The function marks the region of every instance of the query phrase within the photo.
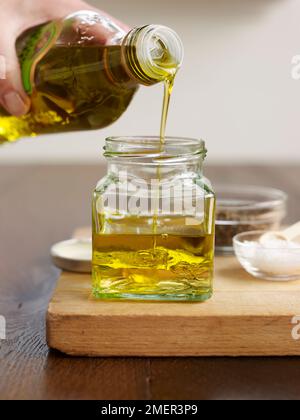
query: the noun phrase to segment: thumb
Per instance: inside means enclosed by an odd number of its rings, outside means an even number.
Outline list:
[[[0,104],[9,112],[7,113],[17,116],[25,115],[30,109],[30,100],[24,90],[21,78],[21,73],[14,40],[8,40],[3,37],[0,41]]]

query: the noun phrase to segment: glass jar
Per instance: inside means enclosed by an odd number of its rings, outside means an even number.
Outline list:
[[[282,222],[287,213],[287,195],[282,191],[273,188],[247,185],[216,185],[215,189],[218,200],[216,212],[216,252],[219,254],[234,254],[233,239],[236,235],[247,232],[262,230],[267,231],[276,230],[280,230]]]
[[[202,174],[203,161],[206,155],[205,142],[197,140],[184,138],[167,138],[162,150],[159,137],[119,137],[106,139],[105,154],[108,164],[108,174],[98,182],[93,199],[93,292],[95,297],[99,298],[184,301],[204,301],[212,297],[213,266],[214,262],[215,197],[210,183]]]

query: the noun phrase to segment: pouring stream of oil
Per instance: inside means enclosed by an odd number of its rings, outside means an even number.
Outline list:
[[[162,153],[164,147],[165,141],[165,136],[167,120],[170,102],[171,96],[173,90],[175,78],[176,74],[174,73],[168,78],[164,81],[164,96],[162,114],[161,120],[160,137],[160,147]]]
[[[161,155],[164,151],[166,127],[171,97],[174,85],[175,78],[176,76],[176,72],[171,73],[169,77],[165,79],[164,84],[164,94],[162,111],[160,133],[160,139],[159,152]],[[157,170],[157,195],[155,198],[155,205],[153,221],[153,248],[156,248],[157,244],[158,222],[159,211],[160,199],[161,194],[160,193],[161,171],[161,167],[162,166],[158,165]]]

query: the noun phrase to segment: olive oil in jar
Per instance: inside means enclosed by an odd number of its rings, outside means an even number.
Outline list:
[[[197,140],[165,137],[164,152],[160,153],[161,137],[123,137],[106,139],[105,156],[108,161],[108,171],[106,176],[100,180],[94,192],[93,205],[93,293],[96,298],[105,299],[127,299],[167,301],[204,301],[211,298],[213,290],[215,197],[209,183],[202,175],[202,163],[206,153],[204,142]],[[125,179],[123,172],[125,167],[128,172]],[[156,179],[159,166],[160,180]],[[152,179],[157,182],[152,189]],[[159,203],[153,200],[159,197]]]
[[[93,292],[96,297],[106,298],[149,299],[174,300],[192,300],[203,301],[208,299],[212,293],[213,266],[214,252],[214,233],[206,234],[195,228],[181,234],[164,233],[160,234],[100,234],[94,233],[93,240]],[[131,231],[134,227],[144,225],[146,220],[135,218],[128,218],[123,221],[125,230]],[[171,223],[179,226],[185,221],[182,217]],[[153,223],[149,219],[149,224]]]

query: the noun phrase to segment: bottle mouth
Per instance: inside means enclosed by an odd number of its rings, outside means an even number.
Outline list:
[[[137,49],[139,61],[145,64],[149,73],[152,73],[153,77],[158,77],[164,75],[174,75],[182,65],[184,53],[183,45],[180,38],[175,31],[165,26],[159,25],[149,25],[143,29],[140,34],[139,41],[142,47]]]
[[[184,56],[184,50],[182,42],[180,38],[175,31],[165,26],[159,25],[149,25],[142,27],[133,29],[127,36],[124,41],[125,45],[131,47],[128,54],[127,59],[131,66],[136,72],[139,77],[143,80],[145,84],[149,84],[163,80],[175,76],[182,64]]]
[[[133,137],[111,137],[107,138],[104,148],[104,156],[109,160],[117,160],[126,161],[131,164],[145,164],[158,166],[161,165],[173,165],[197,161],[202,161],[205,159],[207,152],[204,141],[190,138],[166,137],[163,147],[161,145],[161,140],[159,136],[137,136]]]

